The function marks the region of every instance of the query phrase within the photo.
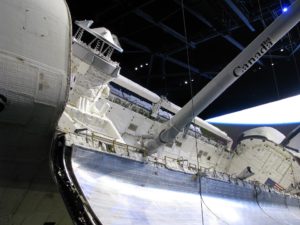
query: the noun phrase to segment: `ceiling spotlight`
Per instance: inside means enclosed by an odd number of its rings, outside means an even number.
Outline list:
[[[148,66],[148,63],[145,63],[146,66]]]
[[[192,82],[194,82],[194,79],[191,79]]]
[[[257,68],[260,70],[263,68],[259,67]]]
[[[143,65],[141,63],[140,67],[143,68]]]
[[[138,69],[138,67],[135,67],[135,71],[139,70]]]
[[[188,81],[184,81],[185,84],[188,84]]]
[[[281,47],[280,52],[283,52],[285,50],[282,48]]]
[[[276,64],[272,63],[271,62],[271,66],[274,66]]]
[[[282,10],[283,14],[284,13],[288,11],[288,7],[283,7]]]

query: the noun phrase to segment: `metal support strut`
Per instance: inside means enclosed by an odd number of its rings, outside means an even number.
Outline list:
[[[300,21],[300,0],[297,0],[294,4],[290,6],[289,13],[285,13],[281,15],[271,24],[235,58],[210,82],[196,95],[173,117],[167,123],[163,124],[158,136],[146,143],[146,147],[148,150],[148,155],[157,152],[157,148],[163,144],[173,141],[181,130],[220,95],[232,84],[256,63],[270,48],[294,27]]]

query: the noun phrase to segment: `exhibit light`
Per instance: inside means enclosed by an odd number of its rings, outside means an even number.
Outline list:
[[[300,123],[300,107],[298,107],[300,102],[300,94],[295,96],[291,97],[277,101],[265,104],[247,109],[232,113],[217,117],[205,120],[210,123],[231,124],[257,124],[262,125],[273,124],[277,124]]]
[[[285,13],[288,11],[288,6],[287,8],[286,6],[282,8],[282,12]]]

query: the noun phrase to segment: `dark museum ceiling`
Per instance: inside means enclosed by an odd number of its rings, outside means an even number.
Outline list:
[[[191,92],[196,93],[214,77],[223,68],[269,24],[281,13],[284,7],[289,5],[294,1],[272,0],[217,0],[213,1],[197,0],[150,0],[146,1],[120,0],[87,0],[83,1],[75,0],[68,0],[73,21],[78,20],[94,20],[94,27],[105,27],[118,36],[121,45],[124,50],[123,54],[116,54],[114,60],[119,61],[122,68],[121,74],[131,79],[161,96],[165,96],[171,101],[181,106],[185,104],[191,97]],[[287,35],[272,48],[270,52],[257,63],[241,78],[203,112],[200,116],[205,119],[295,95],[300,93],[300,63],[300,24]]]

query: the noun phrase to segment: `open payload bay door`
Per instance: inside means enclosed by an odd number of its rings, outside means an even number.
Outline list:
[[[94,218],[90,221],[100,221],[92,224],[102,224],[106,225],[117,224],[123,225],[132,224],[150,225],[171,224],[260,224],[300,224],[299,199],[263,186],[259,186],[229,177],[224,174],[217,174],[213,175],[205,172],[185,173],[168,168],[164,165],[136,160],[125,157],[121,157],[116,154],[88,149],[75,145],[71,147],[65,146],[65,165],[69,165],[66,172],[73,177],[73,185],[68,185],[73,187],[72,193],[78,192],[82,197],[76,198],[76,208],[90,209],[89,216]],[[83,206],[78,206],[80,198]],[[69,204],[72,208],[75,204]]]

